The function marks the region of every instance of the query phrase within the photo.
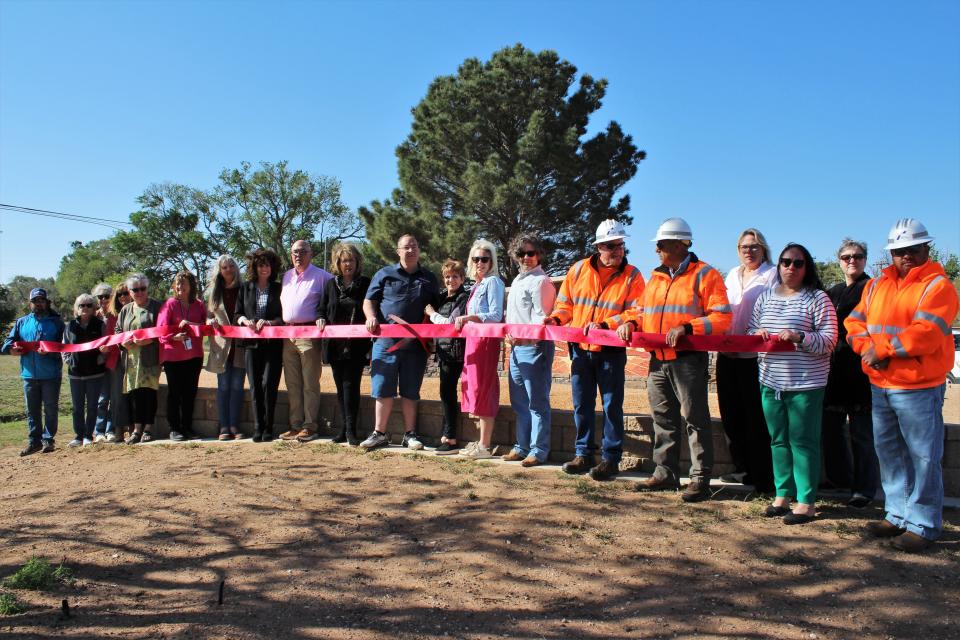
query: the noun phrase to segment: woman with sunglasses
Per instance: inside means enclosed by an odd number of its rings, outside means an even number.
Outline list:
[[[106,370],[98,401],[96,421],[94,431],[94,443],[116,443],[123,440],[123,429],[118,430],[118,426],[125,425],[125,417],[118,422],[117,407],[122,397],[119,384],[123,381],[117,365],[119,360],[119,349],[116,345],[99,347],[99,351],[103,354]],[[129,292],[122,283],[115,291],[109,284],[101,283],[93,288],[92,293],[97,299],[99,308],[97,314],[105,324],[104,335],[113,335],[119,310],[130,300]],[[118,301],[118,297],[122,299],[122,303]]]
[[[476,459],[487,459],[492,457],[490,449],[496,415],[499,409],[499,387],[498,362],[502,340],[494,338],[474,338],[466,340],[463,371],[461,377],[461,410],[479,418],[480,438],[461,450],[460,456]],[[467,276],[476,280],[467,303],[465,314],[454,319],[455,328],[459,331],[469,322],[499,323],[503,318],[504,284],[496,274],[498,270],[496,249],[492,243],[483,239],[475,241],[470,250],[467,268]]]
[[[74,447],[92,445],[99,397],[105,374],[105,356],[97,350],[92,350],[63,354],[63,360],[67,364],[73,409],[72,414],[75,437],[67,446]],[[75,317],[66,327],[63,338],[64,344],[81,344],[101,338],[105,335],[105,323],[96,313],[97,301],[92,295],[84,293],[77,297],[74,304]]]
[[[763,409],[770,436],[776,497],[764,513],[768,517],[784,516],[783,522],[789,525],[806,523],[814,519],[816,514],[815,500],[820,476],[820,434],[824,393],[830,366],[830,357],[837,342],[837,324],[835,308],[823,288],[812,256],[803,245],[792,243],[783,248],[778,260],[778,278],[776,286],[760,294],[748,327],[748,334],[761,336],[765,340],[772,338],[795,344],[795,351],[760,353],[759,358],[759,376]],[[795,498],[797,503],[791,511],[790,502]]]
[[[123,389],[129,413],[128,423],[134,428],[125,442],[132,444],[153,441],[152,429],[156,413],[160,371],[159,346],[157,338],[144,338],[129,334],[122,344]],[[118,315],[114,333],[134,332],[156,326],[161,302],[148,296],[149,279],[144,274],[135,274],[128,277],[125,283],[133,298],[132,302],[124,306]]]
[[[867,249],[864,243],[847,238],[843,240],[837,254],[846,281],[829,289],[828,294],[836,309],[838,322],[838,340],[833,354],[828,382],[825,393],[822,429],[822,442],[826,478],[832,486],[851,490],[851,495],[847,505],[857,508],[867,507],[873,499],[879,484],[879,463],[874,446],[872,415],[872,394],[869,380],[862,370],[860,356],[854,352],[847,342],[847,332],[843,323],[860,301],[866,284],[871,279],[865,272]]]

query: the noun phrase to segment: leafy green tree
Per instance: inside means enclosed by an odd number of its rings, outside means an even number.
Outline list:
[[[12,311],[14,318],[21,316],[29,311],[29,295],[31,290],[38,287],[45,289],[52,304],[52,308],[66,318],[71,316],[74,298],[66,300],[60,295],[55,278],[37,278],[32,276],[16,275],[4,286],[3,301],[2,306]]]
[[[133,264],[122,254],[116,251],[114,244],[110,239],[101,239],[84,244],[78,241],[71,242],[71,252],[62,258],[56,280],[58,288],[65,300],[72,301],[81,293],[89,293],[96,284],[104,281],[114,287],[129,273],[133,270]]]
[[[414,108],[411,134],[397,149],[401,193],[395,192],[391,200],[361,211],[370,240],[382,254],[386,237],[397,238],[410,220],[432,223],[418,229],[440,237],[432,240],[428,257],[436,262],[449,255],[465,259],[464,247],[480,235],[504,249],[519,232],[537,232],[546,244],[549,270],[561,274],[572,261],[592,251],[591,241],[596,226],[607,217],[630,223],[628,195],[615,200],[615,193],[635,175],[638,164],[645,156],[615,122],[586,139],[589,116],[600,108],[608,82],[583,73],[577,81],[577,68],[551,50],[535,53],[519,44],[496,52],[487,63],[474,58],[463,61],[455,75],[438,77],[429,86],[426,97]],[[515,272],[515,265],[504,259],[500,267],[508,278]]]
[[[960,275],[960,256],[949,251],[939,249],[935,246],[931,246],[930,255],[930,259],[941,264],[945,271],[948,278],[953,281],[957,280]]]
[[[341,201],[341,183],[332,177],[309,174],[302,170],[291,170],[285,160],[277,163],[261,162],[258,170],[252,170],[251,165],[245,162],[237,169],[225,169],[219,174],[220,183],[211,196],[221,210],[220,227],[229,238],[229,244],[239,256],[256,247],[268,247],[274,249],[289,267],[289,248],[295,240],[310,240],[314,250],[314,263],[323,267],[329,260],[329,251],[337,240],[359,237],[362,228],[356,214]]]
[[[845,277],[837,261],[832,260],[830,261],[817,261],[816,266],[822,282],[825,288],[828,289],[837,284],[845,282]]]

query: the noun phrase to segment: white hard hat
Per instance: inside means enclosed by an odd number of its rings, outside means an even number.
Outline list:
[[[628,238],[622,223],[612,219],[608,219],[601,222],[597,228],[594,244],[598,244],[615,240]]]
[[[655,238],[651,241],[668,240],[684,240],[692,242],[693,238],[692,230],[686,221],[678,217],[665,219],[658,228]]]
[[[887,250],[897,249],[931,242],[935,239],[929,235],[924,225],[916,219],[910,218],[903,218],[898,220],[891,229],[888,235],[888,242],[884,249]]]

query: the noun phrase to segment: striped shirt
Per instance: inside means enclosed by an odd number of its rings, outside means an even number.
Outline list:
[[[761,294],[754,307],[752,316],[748,326],[748,334],[755,334],[764,328],[773,336],[786,329],[805,333],[795,352],[772,352],[759,354],[759,371],[760,383],[777,391],[800,391],[826,387],[830,366],[830,359],[837,340],[837,322],[835,308],[825,291],[807,289],[791,296],[784,296],[770,289]]]

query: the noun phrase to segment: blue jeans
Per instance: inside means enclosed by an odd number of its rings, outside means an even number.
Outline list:
[[[391,353],[387,351],[399,340],[390,338],[379,338],[373,342],[370,374],[371,380],[371,397],[376,398],[395,398],[399,387],[399,395],[404,399],[418,400],[427,362],[427,354],[420,344],[409,345]]]
[[[85,438],[92,439],[97,416],[98,401],[104,380],[103,375],[95,378],[83,379],[69,379],[73,407],[72,412],[73,427],[76,437],[81,439]]]
[[[595,434],[596,422],[595,407],[598,387],[601,395],[604,419],[603,424],[602,459],[618,465],[622,456],[622,444],[624,433],[623,408],[625,376],[626,353],[624,349],[605,349],[601,351],[589,351],[572,344],[573,358],[571,364],[571,383],[575,425],[577,430],[576,456],[592,457],[596,451]]]
[[[58,423],[58,407],[61,382],[61,378],[43,380],[29,379],[24,379],[24,391],[27,411],[28,431],[28,438],[30,443],[36,445],[41,444],[41,440],[45,442],[53,442],[57,433]]]
[[[245,367],[238,367],[228,362],[223,373],[217,375],[218,385],[217,396],[218,416],[221,432],[231,427],[238,427],[243,400],[244,380],[246,372]]]
[[[511,350],[509,369],[509,391],[511,403],[516,417],[516,444],[513,448],[515,452],[524,457],[531,455],[541,462],[545,462],[549,455],[551,440],[551,419],[550,396],[555,345],[552,341],[542,341],[529,345],[514,345]]]
[[[942,511],[944,491],[941,463],[944,451],[944,426],[942,410],[946,384],[934,388],[911,390],[886,389],[871,385],[874,441],[880,465],[882,487],[886,496],[886,519],[894,525],[931,540],[938,539],[942,529]]]
[[[117,371],[108,369],[104,375],[97,404],[97,409],[96,420],[94,430],[95,434],[109,434],[114,432],[113,411],[111,407],[111,398],[113,385],[113,379]]]

